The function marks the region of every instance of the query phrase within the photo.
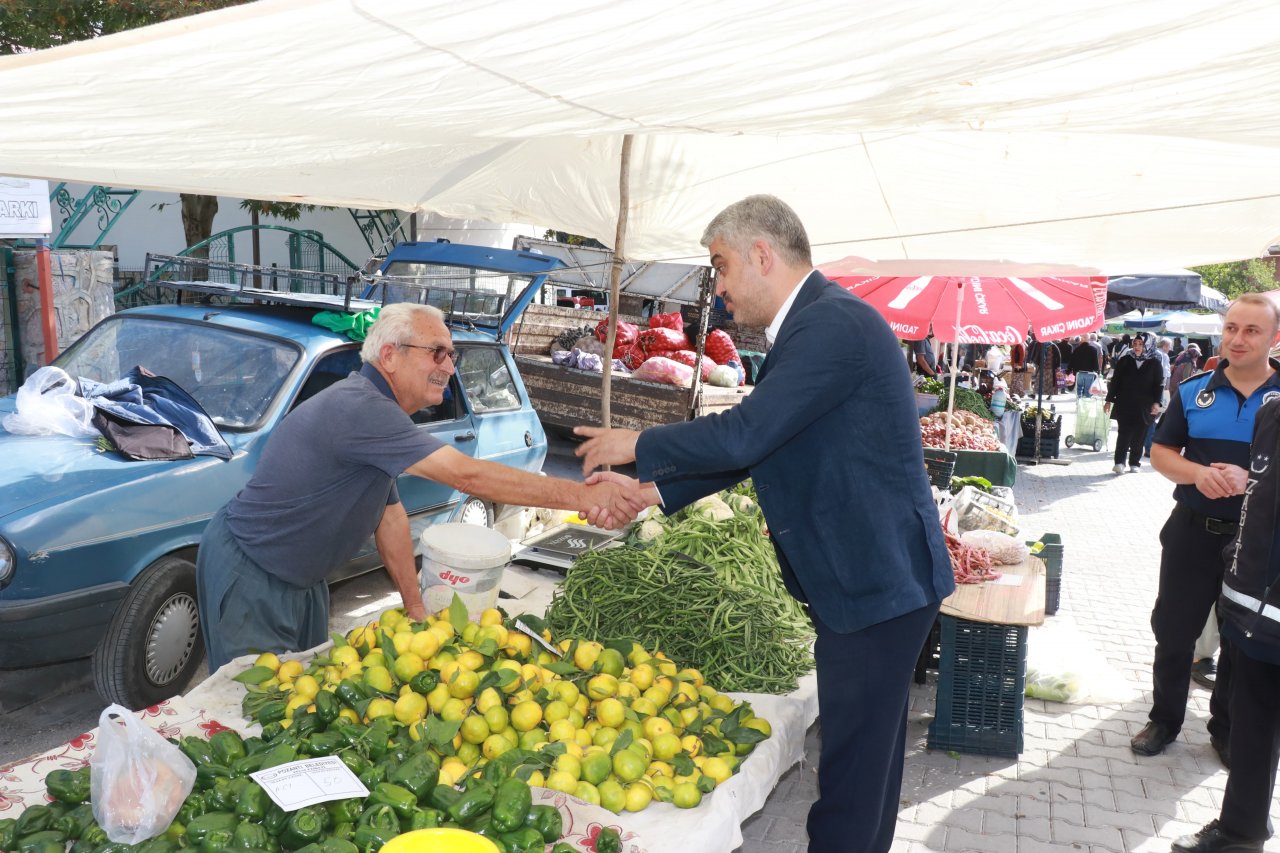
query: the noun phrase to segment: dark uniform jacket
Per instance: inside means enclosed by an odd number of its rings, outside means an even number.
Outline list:
[[[1240,518],[1240,528],[1233,546],[1228,549],[1228,568],[1225,574],[1218,612],[1224,623],[1222,630],[1250,657],[1280,664],[1280,541],[1280,453],[1280,392],[1273,392],[1273,399],[1263,405],[1256,417],[1249,470],[1249,481]]]

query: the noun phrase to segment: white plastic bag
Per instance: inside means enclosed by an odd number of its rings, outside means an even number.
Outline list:
[[[180,750],[138,719],[132,711],[113,703],[100,714],[96,749],[91,759],[91,797],[94,817],[112,842],[136,844],[160,835],[169,827],[186,797],[191,793],[196,777],[196,767]]]
[[[965,532],[960,536],[961,541],[987,551],[996,565],[1016,565],[1022,563],[1029,554],[1029,548],[1021,541],[999,531],[978,529]]]
[[[59,434],[77,437],[95,437],[100,435],[91,422],[94,410],[92,404],[77,394],[77,383],[62,369],[52,366],[44,366],[35,371],[16,392],[16,412],[4,417],[2,422],[5,429],[12,433],[30,435],[48,435]]]
[[[631,374],[631,378],[639,380],[689,387],[692,383],[693,371],[691,367],[662,356],[654,356],[647,359]]]
[[[1106,704],[1123,701],[1133,692],[1097,648],[1067,620],[1055,619],[1030,629],[1028,640],[1026,686],[1025,693],[1028,697],[1072,704]]]

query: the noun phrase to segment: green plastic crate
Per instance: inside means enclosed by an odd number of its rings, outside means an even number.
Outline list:
[[[1055,615],[1059,609],[1062,583],[1064,552],[1064,548],[1060,534],[1046,533],[1037,540],[1043,546],[1036,555],[1046,564],[1046,592],[1045,611],[1046,615]],[[1038,542],[1027,542],[1028,547],[1034,547]]]
[[[941,615],[941,654],[935,718],[928,728],[928,748],[1013,758],[1020,754],[1024,746],[1023,706],[1026,671],[1027,627],[980,623]]]

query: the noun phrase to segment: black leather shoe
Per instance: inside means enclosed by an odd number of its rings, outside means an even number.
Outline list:
[[[1131,750],[1136,754],[1146,756],[1153,756],[1162,753],[1168,745],[1176,739],[1177,732],[1166,725],[1150,721],[1131,741]]]
[[[1230,769],[1230,746],[1228,740],[1211,736],[1211,746],[1216,753],[1225,768]]]
[[[1204,658],[1193,663],[1191,669],[1191,677],[1194,682],[1208,689],[1213,689],[1216,682],[1216,664],[1212,658]]]
[[[1214,820],[1193,835],[1184,836],[1176,840],[1172,845],[1173,853],[1262,853],[1264,841],[1244,839],[1227,833],[1219,827],[1219,821]]]

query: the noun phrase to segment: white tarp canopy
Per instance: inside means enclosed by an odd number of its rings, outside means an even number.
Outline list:
[[[1173,312],[1164,319],[1163,327],[1165,331],[1172,334],[1193,335],[1201,335],[1215,337],[1221,336],[1223,325],[1223,316],[1217,313],[1205,314],[1186,312]]]
[[[0,174],[334,205],[430,211],[461,217],[537,223],[613,243],[622,135],[634,134],[627,256],[655,260],[704,257],[697,243],[702,227],[722,205],[751,193],[772,192],[789,201],[806,221],[818,261],[843,257],[996,259],[1085,265],[1113,273],[1258,256],[1280,233],[1280,5],[1271,0],[1094,0],[1048,5],[991,0],[867,3],[757,0],[591,0],[546,4],[515,0],[463,3],[416,0],[265,0],[149,28],[0,61]]]

